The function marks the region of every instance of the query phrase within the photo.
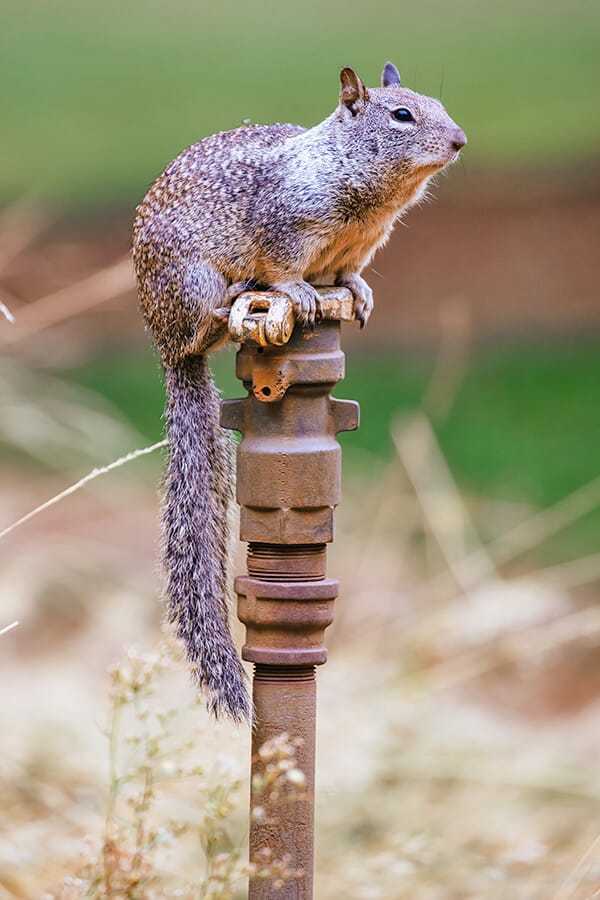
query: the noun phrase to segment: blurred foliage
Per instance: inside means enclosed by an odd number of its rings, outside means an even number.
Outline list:
[[[532,346],[513,343],[479,350],[471,360],[448,415],[436,428],[441,448],[460,486],[468,492],[543,506],[551,505],[597,476],[600,453],[600,430],[596,424],[600,381],[597,341]],[[344,448],[344,464],[347,475],[362,475],[371,465],[382,465],[393,453],[389,427],[396,414],[418,408],[426,392],[433,365],[427,357],[397,354],[349,357],[345,381],[337,387],[336,395],[356,399],[361,403],[361,426],[357,433],[339,436]],[[164,397],[158,360],[148,351],[123,355],[98,358],[68,373],[68,378],[107,399],[150,441],[159,440]],[[596,548],[600,514],[585,517],[553,547],[560,556],[567,552],[593,552]],[[233,350],[214,355],[212,363],[216,379],[226,396],[239,396],[241,388],[234,376]]]
[[[337,99],[337,69],[352,63],[368,84],[376,84],[385,58],[396,60],[407,85],[441,98],[471,138],[466,163],[553,165],[593,157],[600,145],[596,90],[600,72],[600,6],[590,0],[527,0],[486,4],[465,0],[450,4],[435,0],[410,4],[381,0],[368,8],[357,2],[305,0],[302,4],[233,0],[224,11],[223,4],[173,0],[168,4],[136,0],[95,4],[58,0],[52,4],[4,0],[0,38],[0,100],[3,138],[0,147],[0,200],[29,193],[70,206],[105,206],[142,196],[149,182],[181,148],[216,130],[234,128],[244,121],[295,121],[311,125],[332,111]]]

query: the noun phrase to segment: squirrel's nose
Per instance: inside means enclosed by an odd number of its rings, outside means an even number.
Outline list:
[[[463,130],[457,127],[453,133],[451,140],[452,146],[456,151],[460,151],[464,147],[467,142],[467,137]]]

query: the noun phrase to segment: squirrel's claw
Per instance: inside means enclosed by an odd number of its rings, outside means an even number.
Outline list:
[[[213,310],[212,314],[213,318],[216,322],[224,324],[228,322],[229,317],[230,313],[230,307],[221,307]]]
[[[314,331],[316,323],[321,317],[321,300],[317,291],[310,283],[303,281],[291,281],[274,284],[270,287],[274,291],[278,291],[286,295],[292,302],[296,320]]]
[[[354,305],[353,310],[355,318],[359,321],[361,329],[365,327],[372,311],[374,305],[373,296],[373,292],[365,280],[359,274],[352,274],[335,281],[338,286],[347,287],[352,293],[354,300]]]

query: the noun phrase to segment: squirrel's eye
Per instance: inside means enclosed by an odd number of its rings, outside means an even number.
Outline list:
[[[406,123],[414,122],[415,121],[412,115],[408,109],[404,108],[397,108],[399,109],[392,110],[391,114],[394,119],[399,122]]]

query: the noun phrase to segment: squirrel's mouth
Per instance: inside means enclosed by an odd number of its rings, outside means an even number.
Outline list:
[[[420,173],[425,177],[433,175],[455,161],[459,154],[455,153],[450,158],[443,160],[432,161],[419,166]]]
[[[438,162],[435,169],[439,170],[443,168],[456,162],[460,158],[461,154],[461,149],[450,149],[446,158]]]

